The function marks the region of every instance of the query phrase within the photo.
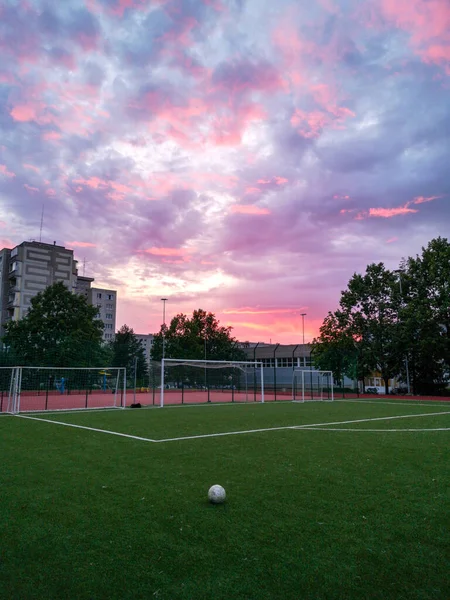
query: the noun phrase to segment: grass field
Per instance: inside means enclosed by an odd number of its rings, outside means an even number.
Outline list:
[[[51,599],[157,599],[161,600],[234,599],[332,600],[353,599],[450,599],[450,404],[376,400],[372,402],[342,401],[332,403],[216,405],[62,413],[0,417],[0,597],[6,600]],[[217,482],[226,488],[228,499],[224,505],[214,506],[207,503],[207,489]]]

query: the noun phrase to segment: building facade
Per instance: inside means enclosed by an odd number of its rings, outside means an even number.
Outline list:
[[[4,248],[0,250],[0,337],[3,337],[6,323],[11,320],[19,320],[26,315],[31,306],[31,299],[51,285],[57,282],[63,282],[70,292],[82,294],[90,304],[96,305],[99,310],[99,317],[103,322],[105,326],[103,337],[106,342],[112,339],[115,331],[117,299],[117,292],[113,290],[105,290],[90,287],[95,279],[78,275],[77,264],[72,250],[59,245],[31,241],[22,243],[12,249]],[[96,298],[100,292],[102,299]]]
[[[104,324],[103,339],[107,342],[112,341],[115,335],[116,325],[117,297],[117,290],[98,288],[90,288],[88,295],[88,300],[90,304],[97,307],[98,313],[98,317]]]
[[[149,365],[151,360],[151,352],[153,344],[154,338],[153,334],[135,334],[137,339],[139,340],[144,350],[147,364]]]

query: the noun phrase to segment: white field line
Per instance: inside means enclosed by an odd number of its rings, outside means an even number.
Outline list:
[[[408,402],[380,401],[369,400],[343,399],[337,399],[336,402],[343,403],[369,404],[383,404],[398,406],[419,406],[442,407],[447,407],[450,403],[449,401],[436,402],[426,401],[416,401],[412,400]]]
[[[131,435],[107,430],[46,419],[22,415],[16,415],[17,417],[27,419],[46,422],[59,425],[114,435],[147,442],[156,443],[161,443],[186,440],[200,439],[257,433],[272,431],[305,429],[309,430],[320,427],[326,427],[329,425],[338,425],[387,420],[410,418],[432,416],[450,414],[450,410],[446,412],[441,412],[425,413],[414,415],[404,415],[372,418],[344,421],[315,423],[293,426],[286,426],[227,432],[176,437],[177,438],[154,439]]]
[[[440,428],[418,429],[420,428],[412,429],[383,429],[349,428],[339,428],[317,427],[305,427],[301,429],[312,431],[316,431],[347,432],[377,432],[381,433],[388,432],[429,432],[446,431],[450,431],[450,428]]]
[[[321,427],[329,425],[337,425],[384,420],[408,418],[419,417],[432,416],[444,414],[450,414],[450,410],[446,412],[428,413],[413,415],[407,415],[372,418],[356,420],[309,424],[294,426],[289,426],[270,428],[250,430],[229,432],[209,434],[162,439],[156,440],[157,443],[205,438],[244,434],[280,430],[294,430]]]
[[[96,428],[57,421],[48,419],[23,415],[14,415],[20,418],[27,419],[59,425],[81,429],[103,433],[142,441],[151,442],[153,443],[159,441],[153,439],[136,436],[128,434]]]

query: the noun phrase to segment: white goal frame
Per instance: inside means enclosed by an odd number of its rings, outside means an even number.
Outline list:
[[[252,367],[256,369],[260,368],[260,377],[261,403],[264,403],[264,368],[262,362],[254,361],[220,361],[196,359],[182,359],[162,358],[161,365],[161,380],[160,407],[164,407],[165,366],[190,366],[208,368],[238,368],[245,372],[245,366]]]
[[[12,414],[17,414],[20,412],[44,412],[48,410],[52,412],[61,410],[65,411],[94,410],[92,409],[113,408],[122,409],[126,408],[126,397],[127,381],[126,368],[122,367],[53,367],[20,366],[12,368],[13,374],[11,380],[7,411]],[[21,400],[23,389],[23,372],[38,371],[53,373],[60,371],[65,373],[81,372],[101,374],[100,371],[115,371],[117,375],[114,388],[110,388],[114,397],[113,404],[105,402],[105,406],[77,407],[72,406],[68,401],[66,406],[59,408],[47,408],[47,402],[44,409],[25,408],[21,407]],[[86,403],[90,394],[92,395],[93,389],[86,388],[83,392],[86,396]],[[38,397],[45,398],[45,391],[40,393],[36,389]],[[61,392],[61,396],[68,392],[68,390]],[[50,390],[46,389],[47,395]]]
[[[294,402],[317,401],[334,401],[334,380],[332,371],[308,370],[300,369],[296,369],[293,371],[292,392],[292,399]],[[318,394],[315,398],[312,392],[311,395],[305,394],[305,390],[312,380],[320,385],[317,386]],[[295,388],[296,378],[301,380],[301,397],[297,398],[295,394]],[[324,397],[324,391],[328,384],[331,392],[329,397]]]

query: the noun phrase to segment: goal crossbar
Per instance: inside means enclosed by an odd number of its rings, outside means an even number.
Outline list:
[[[215,369],[236,368],[245,373],[247,369],[254,369],[259,372],[259,378],[261,394],[261,402],[264,403],[264,376],[263,363],[258,361],[237,361],[227,360],[185,359],[162,358],[161,363],[161,382],[160,405],[162,408],[164,405],[165,374],[165,367],[174,367],[178,366],[195,367],[206,369]]]

